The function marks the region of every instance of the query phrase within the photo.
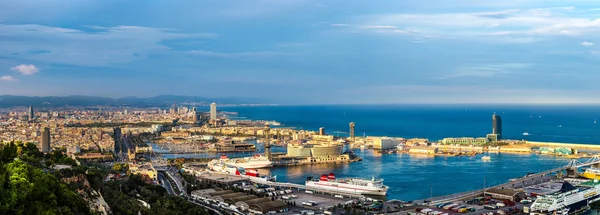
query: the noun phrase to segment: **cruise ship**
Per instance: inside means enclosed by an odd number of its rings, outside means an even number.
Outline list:
[[[330,175],[323,174],[319,179],[313,179],[312,177],[308,177],[306,182],[306,186],[309,187],[333,191],[352,194],[373,195],[385,196],[388,190],[388,186],[383,185],[383,179],[378,179],[372,178],[371,180],[367,179],[355,178],[337,179],[333,173],[328,174]]]
[[[584,178],[591,179],[600,179],[600,169],[596,168],[587,168],[584,173],[581,173],[580,176]]]
[[[597,180],[581,183],[576,187],[567,182],[563,182],[561,189],[555,193],[538,197],[535,202],[531,205],[530,212],[531,215],[548,215],[552,214],[565,215],[578,214],[584,212],[589,209],[589,203],[599,200],[600,194],[600,185]]]
[[[255,169],[265,168],[269,168],[273,166],[273,164],[268,158],[263,156],[259,154],[257,154],[252,157],[234,158],[227,158],[227,156],[223,154],[219,160],[214,160],[212,161],[219,162],[223,162],[227,164],[245,168],[246,169],[254,168]]]
[[[209,169],[213,171],[222,173],[244,177],[249,179],[252,181],[257,182],[276,181],[276,176],[263,176],[259,175],[258,170],[254,169],[246,169],[242,167],[238,166],[231,165],[218,160],[214,160],[208,163]]]

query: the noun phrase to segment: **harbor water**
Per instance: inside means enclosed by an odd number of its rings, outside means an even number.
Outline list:
[[[445,106],[388,106],[284,106],[262,107],[227,107],[222,110],[238,112],[239,117],[261,120],[274,120],[283,124],[282,126],[316,130],[320,127],[325,127],[328,133],[345,136],[349,122],[356,122],[356,135],[411,137],[429,138],[432,142],[447,137],[482,137],[491,132],[491,116],[494,112],[502,116],[504,138],[528,140],[596,144],[600,143],[600,125],[593,122],[600,116],[600,108],[593,106],[461,106],[457,105]],[[274,168],[261,170],[265,174],[277,175],[277,180],[303,184],[307,176],[318,176],[322,174],[335,173],[337,177],[384,178],[384,184],[390,187],[386,199],[414,200],[478,189],[506,182],[512,178],[521,177],[530,172],[536,172],[566,165],[570,160],[566,158],[529,154],[489,154],[491,161],[485,162],[480,159],[484,155],[456,157],[433,157],[402,154],[382,154],[368,150],[355,149],[354,153],[363,158],[363,161],[347,164],[325,164]],[[180,157],[218,157],[218,154],[176,155],[166,154],[165,158]],[[274,147],[273,151],[285,152],[285,148]],[[247,156],[252,154],[233,154],[229,157]],[[531,135],[523,136],[524,131]]]

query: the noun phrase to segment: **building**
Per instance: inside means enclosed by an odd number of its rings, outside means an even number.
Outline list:
[[[396,139],[393,139],[385,137],[380,137],[382,138],[374,138],[373,141],[373,149],[377,150],[381,150],[394,149],[399,145],[400,141]]]
[[[216,103],[212,102],[214,103],[211,103],[210,108],[210,120],[217,120],[217,107]]]
[[[438,149],[439,148],[431,147],[411,147],[409,151],[409,153],[414,154],[420,154],[433,155],[437,153]]]
[[[34,120],[35,118],[35,116],[34,111],[32,106],[29,106],[28,117],[29,115],[29,120]]]
[[[325,128],[324,127],[320,127],[319,130],[319,135],[325,135]]]
[[[500,116],[494,113],[492,116],[492,134],[493,134],[497,135],[497,139],[499,140],[502,139],[502,121]]]
[[[151,163],[149,163],[139,164],[129,163],[129,169],[132,174],[135,174],[146,175],[153,180],[155,181],[159,180],[157,178],[157,172],[155,168],[153,167]]]
[[[42,134],[42,139],[41,148],[43,153],[47,153],[50,152],[51,148],[51,145],[50,147],[51,142],[50,129],[47,127],[45,127]]]
[[[342,154],[343,146],[342,144],[330,144],[288,144],[287,149],[287,157],[311,157],[332,156],[337,156]]]
[[[484,191],[484,195],[489,196],[490,196],[495,199],[504,199],[517,202],[526,197],[525,193],[521,191],[512,189],[511,189],[490,188],[489,188]]]
[[[194,123],[198,123],[199,121],[199,117],[198,113],[194,110],[193,112],[192,110],[192,122]]]
[[[489,142],[488,138],[478,137],[479,138],[467,137],[460,137],[458,138],[443,138],[445,139],[441,140],[441,144],[450,145],[483,145]]]

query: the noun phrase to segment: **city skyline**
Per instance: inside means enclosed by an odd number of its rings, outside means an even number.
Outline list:
[[[505,1],[501,2],[435,1],[425,5],[410,1],[379,1],[375,4],[364,1],[267,1],[239,2],[196,1],[166,2],[67,1],[55,2],[20,1],[16,2],[0,1],[0,91],[4,94],[35,96],[85,95],[111,97],[148,97],[164,94],[220,97],[243,97],[262,98],[281,104],[380,104],[427,103],[600,103],[595,95],[600,89],[596,82],[600,50],[597,43],[600,26],[599,8],[589,1]]]

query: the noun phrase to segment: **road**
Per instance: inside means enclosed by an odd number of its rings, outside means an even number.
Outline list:
[[[171,184],[168,179],[166,179],[162,172],[158,172],[158,180],[161,181],[162,185],[166,190],[167,188],[168,193],[172,195],[175,195],[175,192],[174,192]]]

